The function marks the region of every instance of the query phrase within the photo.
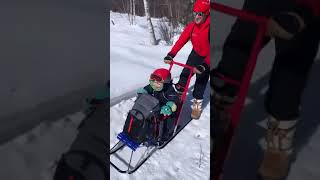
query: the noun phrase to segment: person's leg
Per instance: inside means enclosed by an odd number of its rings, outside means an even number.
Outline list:
[[[160,140],[160,144],[165,142],[170,139],[170,138],[173,134],[174,128],[174,124],[176,116],[177,115],[173,114],[171,116],[161,122],[162,123],[161,130],[162,132]]]
[[[222,58],[217,67],[210,72],[212,93],[211,109],[213,110],[213,122],[212,124],[214,133],[221,131],[215,128],[224,127],[224,125],[220,124],[226,122],[221,120],[220,120],[219,116],[225,116],[220,114],[225,108],[233,103],[237,94],[239,90],[239,87],[225,81],[225,79],[236,81],[241,81],[254,43],[256,38],[257,30],[257,25],[253,23],[247,22],[237,19],[234,25],[223,46],[223,51]],[[252,13],[257,13],[265,12],[265,6],[267,6],[265,1],[259,1],[246,0],[243,9],[248,11]],[[264,44],[268,44],[269,38],[265,38]]]
[[[174,127],[175,127],[174,123],[176,119],[176,114],[172,114],[166,121],[166,133],[168,137],[171,137],[172,133],[173,135]]]
[[[182,72],[181,72],[179,80],[175,87],[176,87],[177,90],[182,93],[183,92],[185,87],[187,83],[188,78],[191,72],[190,71],[188,68],[183,68]],[[187,65],[192,66],[196,66],[200,64],[202,64],[198,62],[199,55],[193,50],[192,50],[188,57],[186,64]]]
[[[256,38],[257,30],[257,25],[253,23],[247,22],[237,19],[230,32],[223,46],[223,51],[222,58],[217,67],[210,72],[210,83],[212,91],[211,94],[211,115],[213,121],[210,123],[213,134],[213,157],[212,155],[214,169],[214,173],[219,173],[221,170],[218,164],[221,153],[223,153],[221,149],[227,139],[226,138],[227,131],[230,131],[230,114],[224,110],[235,102],[239,87],[225,81],[227,79],[237,81],[241,81],[254,43]],[[242,9],[255,14],[268,16],[269,0],[255,1],[257,0],[246,0]],[[268,43],[269,38],[264,38],[264,45]]]
[[[234,80],[241,81],[253,46],[255,41],[258,28],[257,24],[250,22],[242,20],[238,18],[233,25],[230,33],[227,37],[223,45],[223,52],[221,61],[220,61],[216,70],[221,74],[229,78]],[[242,10],[246,11],[255,15],[270,16],[269,11],[270,4],[270,0],[263,0],[259,1],[253,0],[246,0],[243,5]],[[265,40],[265,45],[269,40],[267,37]]]
[[[269,88],[266,95],[265,106],[267,111],[270,115],[268,122],[268,127],[266,137],[266,143],[267,147],[259,172],[264,177],[282,178],[287,175],[290,164],[290,157],[293,150],[292,143],[295,132],[295,128],[300,112],[300,105],[301,97],[307,81],[309,72],[314,61],[319,45],[319,27],[316,27],[316,22],[314,26],[310,26],[290,41],[280,40],[276,40],[276,56],[269,83]]]
[[[193,97],[196,99],[203,99],[204,92],[209,79],[210,71],[208,68],[207,70],[206,70],[200,74],[196,74],[196,81],[194,86]]]
[[[200,74],[197,74],[193,94],[194,100],[193,98],[193,103],[192,107],[193,111],[192,110],[191,117],[194,119],[199,119],[201,115],[202,110],[201,108],[203,96],[204,90],[205,92],[206,85],[208,81],[210,73],[210,69],[206,69],[205,71]],[[192,51],[188,59],[186,64],[193,67],[196,67],[203,64],[204,62],[204,57],[201,56],[194,51]],[[187,83],[188,78],[190,74],[190,70],[186,68],[184,68],[180,76],[180,79],[178,85],[185,87]],[[176,85],[176,89],[178,89],[177,87]]]
[[[194,99],[193,100],[192,110],[191,117],[194,119],[199,119],[201,115],[202,111],[202,104],[204,93],[205,90],[209,79],[210,71],[208,68],[207,70],[206,70],[200,74],[197,74],[196,77],[196,81],[194,86],[193,95]]]
[[[257,30],[257,25],[253,23],[247,22],[237,19],[234,25],[223,46],[223,51],[222,58],[217,67],[210,72],[210,76],[211,78],[210,82],[212,91],[212,104],[211,102],[214,117],[213,118],[213,124],[212,122],[214,132],[219,132],[221,131],[215,128],[224,127],[221,123],[225,123],[225,120],[220,120],[219,116],[226,116],[218,113],[223,113],[223,109],[224,109],[234,103],[239,90],[239,86],[233,84],[228,82],[227,80],[237,82],[241,82],[254,43],[256,38]],[[243,9],[247,11],[261,15],[268,15],[266,10],[269,5],[264,1],[259,2],[250,0],[245,1]],[[264,47],[270,40],[270,38],[265,37],[263,44]]]

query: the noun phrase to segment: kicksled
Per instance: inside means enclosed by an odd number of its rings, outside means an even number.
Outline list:
[[[146,138],[145,140],[138,142],[129,137],[128,134],[123,131],[117,135],[117,142],[110,150],[110,166],[117,170],[118,172],[123,173],[131,174],[138,170],[156,151],[162,149],[172,141],[176,136],[178,134],[192,121],[191,117],[188,119],[184,119],[182,124],[181,116],[180,116],[185,103],[189,85],[192,77],[192,73],[190,73],[183,93],[179,99],[180,103],[177,109],[176,115],[174,121],[174,128],[173,133],[168,140],[160,144],[152,138]],[[187,68],[193,73],[193,67],[174,61],[172,61],[168,70],[171,72],[173,66],[175,65]],[[161,131],[160,128],[155,130],[157,132]],[[157,118],[152,120],[157,121]]]
[[[240,116],[243,109],[248,90],[250,83],[256,64],[257,58],[262,46],[263,39],[265,35],[267,23],[267,18],[265,17],[257,16],[241,10],[233,8],[217,3],[211,2],[210,5],[211,9],[228,15],[233,16],[245,21],[253,23],[257,25],[257,33],[255,41],[250,54],[248,62],[243,78],[241,82],[228,82],[240,87],[240,89],[237,100],[227,112],[230,116],[230,124],[228,129],[225,135],[223,143],[219,144],[214,152],[214,157],[217,157],[214,159],[213,174],[213,180],[219,180],[223,179],[224,167],[225,163],[228,159],[230,152],[232,144],[234,132],[237,127],[239,123]]]

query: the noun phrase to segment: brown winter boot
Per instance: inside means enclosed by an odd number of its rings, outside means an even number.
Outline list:
[[[265,139],[266,141],[266,149],[264,153],[264,157],[261,165],[259,170],[259,174],[262,180],[283,180],[287,177],[290,164],[290,160],[293,149],[292,146],[293,138],[295,133],[297,120],[291,121],[279,121],[272,117],[268,118],[268,127]]]
[[[200,99],[193,99],[192,111],[191,115],[192,119],[194,119],[198,120],[200,118],[202,111],[202,101],[204,100]]]

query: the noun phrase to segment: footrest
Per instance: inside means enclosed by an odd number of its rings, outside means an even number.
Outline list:
[[[118,134],[117,138],[127,146],[134,151],[139,147],[139,144],[135,142],[134,142],[131,140],[130,139],[125,133],[122,132]]]

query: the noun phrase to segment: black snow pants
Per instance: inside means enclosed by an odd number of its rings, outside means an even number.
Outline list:
[[[318,51],[320,30],[319,25],[319,18],[314,18],[306,29],[305,29],[290,40],[275,39],[275,51],[276,53],[273,66],[271,72],[271,76],[269,82],[269,88],[266,94],[265,105],[267,112],[280,120],[291,120],[296,119],[299,115],[300,100],[307,81],[308,75]],[[238,19],[233,26],[231,31],[226,40],[224,45],[222,58],[216,70],[220,73],[234,80],[241,80],[256,36],[257,26],[254,24],[249,22],[245,22]],[[288,10],[294,5],[292,4],[293,0],[286,0],[282,1],[276,0],[246,0],[244,4],[243,9],[255,14],[269,17]],[[267,36],[264,40],[264,46],[271,40]]]
[[[203,99],[203,95],[206,88],[207,83],[209,79],[210,73],[210,68],[207,68],[205,71],[200,74],[196,74],[196,80],[193,93],[193,97],[197,99]],[[198,55],[193,49],[192,52],[189,54],[188,59],[186,63],[187,65],[195,67],[199,65],[202,65],[204,62],[205,57]],[[182,71],[181,75],[180,73],[180,78],[178,83],[184,87],[187,83],[187,80],[190,73],[190,71],[188,68],[184,68]]]

